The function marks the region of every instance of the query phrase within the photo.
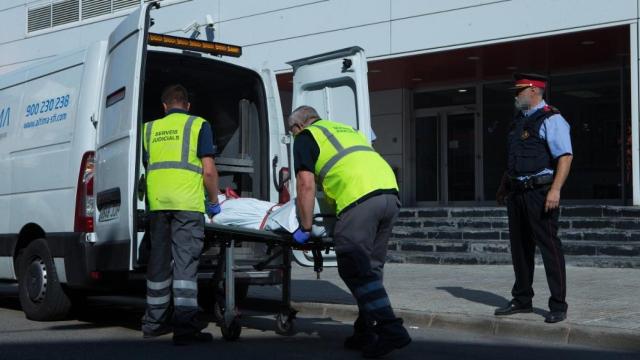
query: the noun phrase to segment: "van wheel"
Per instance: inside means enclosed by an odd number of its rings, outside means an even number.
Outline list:
[[[71,308],[71,302],[69,298],[63,290],[56,273],[54,264],[47,245],[45,239],[37,239],[28,245],[19,259],[20,268],[19,287],[19,298],[22,308],[28,319],[39,321],[51,321],[64,319],[68,314]]]

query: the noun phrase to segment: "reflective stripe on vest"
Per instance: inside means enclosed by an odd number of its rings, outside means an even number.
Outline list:
[[[205,189],[204,191],[202,162],[197,156],[197,145],[200,131],[206,120],[194,116],[176,113],[168,115],[164,118],[145,124],[144,135],[144,146],[148,154],[147,179],[147,197],[150,211],[168,210],[204,212]]]
[[[193,123],[196,118],[195,116],[190,116],[184,126],[182,144],[181,162],[173,161],[169,161],[157,162],[149,165],[147,169],[148,171],[160,169],[180,169],[193,171],[202,174],[202,168],[189,163],[189,153],[191,136],[190,136]],[[147,125],[145,134],[146,138],[147,147],[149,150],[151,142],[152,128],[155,121]]]
[[[358,145],[350,147],[345,149],[340,143],[335,136],[327,128],[317,125],[313,125],[320,129],[324,134],[337,151],[337,153],[324,164],[318,173],[318,181],[321,185],[328,173],[339,160],[343,158],[347,155],[357,151],[371,151],[376,152],[373,148],[363,145]]]
[[[397,184],[394,173],[387,163],[369,144],[365,136],[360,132],[346,125],[328,120],[319,120],[304,129],[311,134],[319,148],[319,152],[314,169],[314,174],[326,197],[335,202],[337,214],[364,196],[378,190],[398,190]]]

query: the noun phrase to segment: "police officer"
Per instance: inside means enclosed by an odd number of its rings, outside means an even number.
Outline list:
[[[297,185],[297,204],[301,224],[294,234],[294,240],[302,244],[309,239],[312,223],[317,181],[328,199],[335,202],[338,219],[334,231],[334,237],[339,273],[357,301],[359,309],[359,316],[354,325],[354,335],[346,339],[345,348],[362,351],[363,356],[371,358],[378,357],[408,345],[411,340],[400,318],[395,316],[383,284],[383,268],[386,258],[388,239],[399,210],[398,189],[394,173],[386,162],[370,145],[362,133],[344,124],[321,119],[314,108],[307,106],[302,106],[293,111],[287,122],[295,137],[294,156]]]
[[[171,85],[164,89],[161,97],[166,117],[146,123],[144,127],[143,138],[147,171],[147,199],[150,210],[150,230],[151,248],[147,272],[147,309],[142,321],[143,337],[148,338],[159,336],[173,331],[173,342],[177,345],[184,345],[195,342],[212,342],[212,334],[200,332],[208,325],[196,319],[198,312],[196,275],[204,238],[204,211],[211,217],[220,212],[218,201],[218,177],[214,160],[215,148],[211,126],[204,119],[189,114],[190,105],[186,88],[180,85]],[[205,204],[204,187],[208,191],[208,200]]]
[[[566,276],[564,255],[558,233],[559,205],[561,189],[568,175],[573,157],[570,136],[570,127],[557,109],[545,103],[543,96],[548,81],[544,76],[532,74],[515,74],[515,105],[517,113],[512,123],[508,137],[508,168],[503,177],[497,196],[498,204],[507,204],[512,258],[515,275],[515,283],[512,290],[513,299],[506,306],[495,311],[495,315],[507,315],[532,311],[534,262],[536,244],[540,249],[551,294],[548,304],[550,311],[546,316],[545,322],[554,323],[566,319],[567,308],[566,297]]]

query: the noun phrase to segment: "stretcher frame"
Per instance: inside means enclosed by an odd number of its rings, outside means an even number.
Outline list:
[[[314,264],[314,270],[318,275],[323,269],[323,263],[322,252],[330,250],[333,246],[332,240],[328,238],[312,238],[305,244],[301,245],[293,241],[292,234],[262,230],[249,229],[237,226],[209,223],[205,225],[205,238],[216,246],[220,247],[217,265],[214,275],[214,281],[217,287],[224,280],[224,299],[216,299],[218,310],[218,321],[224,340],[233,341],[238,339],[241,333],[240,316],[236,309],[235,298],[235,283],[234,268],[235,262],[234,249],[238,243],[249,242],[266,244],[268,258],[254,265],[255,270],[282,270],[282,295],[278,313],[276,317],[276,332],[285,335],[291,335],[294,330],[294,321],[297,311],[291,307],[291,274],[292,250],[310,250],[313,256]],[[278,264],[273,263],[281,257],[282,261]],[[224,300],[224,304],[219,303]]]

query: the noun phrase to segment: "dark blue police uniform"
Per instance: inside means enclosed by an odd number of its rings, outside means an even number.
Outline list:
[[[551,186],[558,157],[572,154],[569,126],[558,110],[543,101],[532,109],[518,112],[511,126],[508,137],[508,184],[509,194],[507,198],[511,252],[515,276],[515,281],[512,291],[513,300],[511,305],[496,311],[496,315],[506,315],[517,312],[527,312],[532,310],[533,282],[536,245],[540,249],[551,294],[548,304],[551,313],[566,313],[568,306],[566,302],[566,275],[564,254],[558,232],[559,208],[552,209],[545,211],[546,196]]]

